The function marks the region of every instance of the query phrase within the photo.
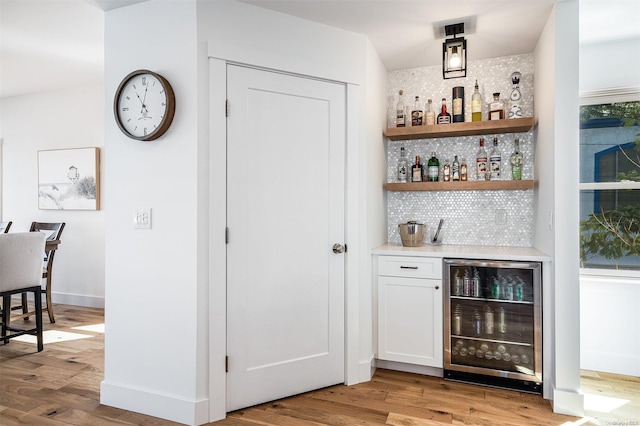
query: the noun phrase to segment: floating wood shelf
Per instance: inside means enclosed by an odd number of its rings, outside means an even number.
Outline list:
[[[423,191],[476,190],[525,190],[534,189],[535,185],[535,180],[503,180],[499,181],[467,181],[445,182],[423,182],[401,183],[385,183],[384,188],[389,191]]]
[[[533,126],[533,117],[487,121],[455,123],[450,124],[414,126],[394,128],[387,128],[383,135],[393,141],[419,139],[438,138],[481,135],[529,132]]]

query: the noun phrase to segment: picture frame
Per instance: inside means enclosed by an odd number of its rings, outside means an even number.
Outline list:
[[[38,150],[38,209],[43,210],[100,210],[100,150],[96,147],[82,148],[47,150]]]

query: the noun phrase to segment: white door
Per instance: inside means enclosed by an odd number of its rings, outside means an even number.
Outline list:
[[[332,252],[333,243],[344,243],[345,86],[339,84],[230,65],[227,70],[227,88],[230,107],[227,122],[227,181],[229,241],[227,247],[227,352],[228,356],[227,407],[229,411],[335,384],[344,382],[344,255]]]

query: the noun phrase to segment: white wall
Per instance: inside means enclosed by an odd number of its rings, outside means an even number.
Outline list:
[[[581,367],[584,369],[636,376],[640,376],[640,308],[640,281],[635,277],[609,277],[582,275],[580,284],[581,324]]]
[[[536,122],[536,164],[535,175],[538,180],[538,189],[536,193],[536,247],[552,256],[553,264],[543,272],[543,308],[544,316],[543,331],[545,391],[550,393],[555,412],[576,415],[583,415],[583,401],[580,389],[579,331],[580,327],[579,290],[578,249],[578,212],[575,207],[578,203],[578,168],[566,166],[566,158],[574,158],[578,148],[578,83],[576,76],[578,69],[578,0],[565,0],[556,4],[545,26],[535,50],[535,96],[534,115]]]
[[[634,38],[603,43],[580,45],[579,50],[580,55],[579,64],[580,68],[579,85],[581,91],[587,91],[623,87],[640,86],[640,42],[640,38]]]
[[[200,83],[196,21],[196,1],[149,1],[105,12],[105,97],[111,100],[121,79],[135,69],[150,69],[163,75],[172,85],[176,98],[176,113],[169,131],[161,138],[152,142],[135,141],[122,134],[114,122],[112,111],[106,111],[105,146],[106,183],[104,194],[107,205],[105,254],[106,258],[106,300],[105,373],[101,388],[101,403],[189,424],[202,423],[208,421],[207,376],[206,329],[207,307],[200,298],[207,294],[207,256],[201,240],[206,239],[208,200],[204,198],[208,163],[198,158],[209,155],[203,149],[201,120],[208,120],[201,99]],[[133,230],[132,213],[138,207],[152,207],[152,230]]]
[[[3,140],[2,188],[3,198],[2,219],[14,221],[10,232],[27,232],[32,221],[51,222],[66,222],[62,237],[62,242],[56,254],[52,279],[52,295],[54,303],[99,307],[104,307],[104,210],[108,204],[103,202],[100,211],[38,210],[38,150],[90,147],[103,147],[105,98],[103,85],[99,82],[94,85],[0,99],[0,136]],[[106,170],[103,166],[102,178]]]

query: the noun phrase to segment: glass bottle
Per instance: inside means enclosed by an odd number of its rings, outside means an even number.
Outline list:
[[[428,99],[425,109],[425,113],[424,120],[426,125],[435,125],[435,112],[432,103],[432,99]]]
[[[484,311],[485,332],[488,336],[494,334],[494,313],[490,306],[486,305],[485,304]]]
[[[439,161],[434,150],[431,157],[428,161],[427,168],[428,181],[433,182],[437,182],[439,177]]]
[[[423,124],[423,112],[420,105],[419,96],[415,96],[415,100],[414,109],[413,109],[411,114],[412,120],[412,126],[419,126]]]
[[[463,296],[467,297],[471,296],[471,279],[469,274],[469,270],[465,270],[463,277]]]
[[[423,167],[420,162],[420,156],[416,156],[414,165],[412,166],[411,177],[411,181],[414,182],[420,182],[422,181],[423,173]]]
[[[396,106],[396,127],[405,127],[406,123],[405,110],[405,106],[403,98],[403,90],[399,90],[398,102]]]
[[[523,111],[520,105],[520,101],[522,100],[522,94],[519,87],[520,77],[521,79],[521,73],[516,71],[511,74],[512,87],[510,95],[511,106],[508,114],[508,118],[521,118],[523,115]]]
[[[484,147],[484,139],[480,137],[479,145],[479,149],[476,156],[476,180],[481,181],[486,180],[487,164],[488,160],[487,153]]]
[[[482,320],[479,312],[477,308],[475,310],[474,308],[473,319],[473,324],[474,334],[479,337],[482,333]]]
[[[452,334],[455,335],[461,335],[462,333],[462,309],[460,305],[461,304],[456,304],[454,311],[452,323]]]
[[[461,296],[463,291],[462,287],[463,287],[462,279],[459,274],[459,270],[456,270],[456,272],[454,278],[453,290],[452,292],[454,296]]]
[[[452,110],[453,114],[452,121],[455,122],[464,122],[464,87],[460,86],[457,86],[452,88]]]
[[[474,88],[474,92],[472,95],[471,105],[472,115],[472,121],[474,122],[482,120],[482,105],[481,94],[480,94],[477,80],[476,79]]]
[[[482,292],[480,278],[479,272],[475,267],[473,271],[472,284],[472,296],[475,297],[481,297]]]
[[[523,156],[519,150],[519,139],[516,138],[514,141],[514,151],[511,155],[510,160],[512,175],[513,180],[522,180],[522,172]]]
[[[501,154],[498,148],[498,138],[494,136],[493,143],[493,148],[489,156],[489,166],[490,180],[500,180],[501,176]]]
[[[498,92],[493,93],[493,100],[489,106],[489,120],[495,120],[504,119],[504,106],[503,102],[499,99],[500,93]]]
[[[498,308],[498,331],[502,334],[506,334],[507,330],[506,313],[505,309],[503,307],[499,307],[501,308]]]
[[[441,111],[437,118],[437,124],[449,124],[453,121],[451,121],[451,116],[452,115],[447,112],[446,102],[446,98],[442,98],[442,104]]]
[[[458,160],[458,156],[456,155],[455,154],[454,159],[454,160],[452,164],[451,179],[453,181],[460,181],[460,164]]]
[[[464,157],[461,159],[460,168],[460,180],[463,181],[467,181],[468,179],[468,168],[467,163],[465,158]]]
[[[444,164],[443,167],[443,181],[447,182],[451,180],[451,166],[448,159],[446,159]]]
[[[405,154],[405,148],[401,146],[400,153],[400,157],[397,164],[397,176],[398,182],[403,183],[407,183],[408,171],[408,163]]]

